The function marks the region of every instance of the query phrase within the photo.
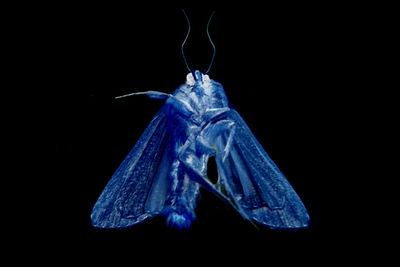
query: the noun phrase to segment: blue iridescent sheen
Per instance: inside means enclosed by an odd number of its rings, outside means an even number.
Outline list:
[[[132,226],[156,215],[162,214],[166,216],[168,224],[179,229],[188,228],[195,217],[194,211],[201,186],[215,194],[228,203],[246,219],[272,228],[285,229],[293,229],[307,227],[309,223],[309,216],[305,207],[287,180],[262,147],[239,114],[230,106],[222,85],[197,70],[187,75],[187,82],[174,91],[172,95],[147,92],[147,96],[158,99],[164,98],[165,102],[128,155],[113,175],[93,208],[91,219],[93,226],[101,228],[119,228]],[[207,163],[210,156],[215,156],[218,172],[218,180],[214,185],[207,177]]]

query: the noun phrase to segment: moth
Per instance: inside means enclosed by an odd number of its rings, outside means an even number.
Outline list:
[[[167,223],[179,229],[188,228],[195,217],[196,200],[202,187],[216,195],[228,203],[246,219],[273,228],[300,228],[308,226],[309,218],[307,211],[302,202],[287,180],[262,147],[237,111],[230,106],[222,85],[199,71],[192,71],[187,76],[187,81],[171,94],[149,91],[144,93],[150,97],[166,100],[128,155],[116,171],[100,196],[92,211],[91,218],[93,226],[101,228],[119,228],[132,226],[161,213],[167,217]],[[210,157],[215,157],[218,171],[218,180],[214,185],[207,177],[207,163]]]
[[[306,228],[309,223],[309,216],[304,205],[285,177],[268,155],[237,111],[230,105],[222,85],[212,79],[205,73],[190,70],[184,57],[189,72],[184,83],[171,94],[152,91],[131,94],[129,95],[145,94],[152,98],[163,100],[163,104],[133,148],[115,172],[101,194],[92,211],[91,218],[92,225],[99,228],[121,228],[133,226],[157,215],[165,215],[167,224],[178,229],[188,228],[195,219],[195,206],[202,187],[218,196],[240,213],[242,217],[248,220],[271,228],[284,229]],[[212,183],[207,177],[207,164],[210,157],[214,157],[217,165],[218,179],[216,183]],[[182,45],[182,55],[184,44],[188,35]]]

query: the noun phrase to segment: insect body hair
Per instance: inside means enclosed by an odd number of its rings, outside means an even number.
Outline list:
[[[166,220],[168,226],[172,227],[170,228],[175,228],[180,230],[187,229],[189,228],[191,224],[191,220],[190,217],[187,216],[187,214],[179,214],[175,212],[173,212],[169,214]]]
[[[193,209],[188,207],[193,204],[187,202],[186,197],[178,197],[175,202],[173,206],[169,206],[165,209],[163,213],[167,215],[166,222],[169,227],[181,230],[190,228],[191,223],[195,220],[195,215]]]

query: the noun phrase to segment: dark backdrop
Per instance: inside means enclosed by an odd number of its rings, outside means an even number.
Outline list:
[[[179,8],[133,8],[97,6],[68,7],[56,9],[48,16],[39,19],[38,30],[34,36],[44,41],[36,44],[44,54],[45,72],[37,75],[45,76],[51,107],[45,111],[51,149],[48,154],[48,162],[53,174],[46,184],[42,208],[48,219],[42,221],[54,241],[65,243],[72,239],[72,248],[82,247],[84,252],[99,258],[99,249],[125,251],[144,257],[142,251],[173,251],[175,256],[184,251],[220,253],[222,249],[233,253],[224,254],[226,258],[238,257],[243,250],[259,256],[275,257],[274,252],[297,251],[306,258],[310,258],[315,252],[329,250],[321,244],[329,243],[345,222],[346,213],[339,212],[344,192],[340,192],[346,179],[337,169],[346,163],[341,158],[340,141],[346,134],[340,119],[350,97],[358,92],[348,78],[357,71],[353,63],[361,57],[357,39],[363,29],[346,9],[332,6],[287,6],[276,7],[218,8],[210,26],[210,34],[217,49],[214,63],[209,73],[211,78],[222,83],[230,102],[240,113],[264,148],[286,176],[307,207],[311,218],[310,228],[297,231],[270,230],[261,226],[257,229],[219,199],[203,190],[196,209],[197,219],[188,231],[182,233],[166,228],[164,217],[157,217],[142,224],[123,230],[99,230],[90,226],[90,212],[106,183],[135,143],[163,102],[139,96],[115,100],[114,97],[136,91],[157,90],[170,93],[185,81],[187,72],[180,49],[187,30],[186,20]],[[206,34],[206,24],[213,8],[186,8],[193,29],[184,49],[190,68],[204,70],[208,68],[213,51]],[[210,168],[210,175],[216,175],[216,169]],[[40,53],[34,58],[41,59]]]

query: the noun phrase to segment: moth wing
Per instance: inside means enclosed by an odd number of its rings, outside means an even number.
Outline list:
[[[150,123],[133,148],[115,172],[101,194],[92,211],[91,220],[93,226],[101,228],[117,228],[128,227],[141,222],[146,219],[160,213],[164,207],[164,203],[167,197],[169,184],[167,177],[172,160],[169,153],[171,144],[168,142],[169,136],[167,129],[167,121],[165,113],[165,106],[163,106]]]
[[[241,117],[235,110],[231,109],[227,114],[227,119],[235,122],[235,130],[230,149],[225,159],[223,159],[222,153],[217,153],[216,158],[219,176],[219,184],[220,188],[224,187],[225,192],[238,210],[244,217],[272,228],[300,228],[307,227],[309,223],[309,216],[305,207],[299,197],[296,193],[283,174],[271,159],[252,133],[249,128]],[[223,150],[227,143],[229,138],[229,132],[220,136],[217,140],[217,146],[219,151]]]

